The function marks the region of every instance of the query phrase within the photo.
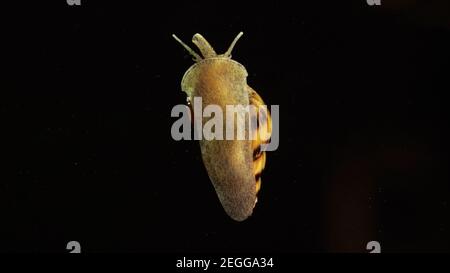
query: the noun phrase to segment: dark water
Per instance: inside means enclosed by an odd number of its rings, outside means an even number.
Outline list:
[[[343,1],[285,4],[274,1],[254,3],[158,3],[138,4],[83,1],[80,7],[71,7],[62,1],[58,4],[36,3],[3,10],[10,15],[4,24],[7,63],[0,91],[1,143],[0,210],[1,214],[0,251],[65,251],[67,241],[80,241],[83,251],[210,252],[222,251],[271,252],[366,252],[367,241],[379,241],[383,252],[450,251],[448,90],[450,66],[450,7],[444,0],[421,4],[401,1],[371,7],[364,1]],[[193,141],[174,141],[169,131],[175,118],[170,117],[172,106],[186,102],[179,81],[192,63],[191,57],[171,37],[172,32],[189,44],[193,34],[200,33],[222,54],[240,30],[245,32],[233,51],[233,58],[243,64],[249,72],[248,83],[270,104],[280,105],[280,147],[269,154],[258,204],[252,217],[241,223],[232,221],[222,209],[201,160],[199,145]]]

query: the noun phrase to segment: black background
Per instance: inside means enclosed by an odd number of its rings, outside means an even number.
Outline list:
[[[450,251],[447,93],[449,89],[450,53],[450,6],[443,1],[382,1],[382,6],[370,6],[364,1],[300,1],[290,4],[276,1],[203,3],[149,2],[145,5],[123,1],[113,3],[83,0],[81,6],[68,6],[65,1],[29,4],[3,9],[8,16],[3,24],[4,70],[0,88],[1,142],[0,210],[1,214],[0,251],[64,251],[68,241],[79,241],[84,252],[123,251],[168,252],[218,251],[271,252],[366,252],[366,242],[379,240],[383,252]],[[258,204],[252,217],[241,223],[232,221],[222,209],[202,163],[198,144],[194,141],[174,141],[169,132],[174,119],[170,117],[171,108],[186,101],[180,89],[180,78],[193,62],[185,50],[171,38],[172,32],[189,44],[193,33],[202,33],[218,52],[224,52],[239,30],[245,33],[233,51],[233,58],[243,64],[249,72],[248,83],[270,104],[280,104],[280,148],[269,154]]]

